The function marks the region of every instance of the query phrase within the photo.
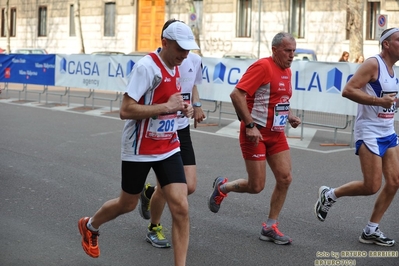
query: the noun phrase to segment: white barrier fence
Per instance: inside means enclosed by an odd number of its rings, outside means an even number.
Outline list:
[[[354,73],[359,65],[351,63],[342,63],[303,61],[295,61],[292,65],[292,82],[293,96],[291,100],[291,108],[300,110],[322,112],[347,115],[356,115],[357,105],[341,96],[341,92],[346,82]],[[119,56],[79,55],[56,55],[55,86],[108,90],[115,91],[124,91],[128,74],[141,56]],[[200,98],[213,101],[230,102],[230,93],[248,67],[255,60],[242,60],[219,58],[203,58],[203,82],[199,87]],[[395,69],[399,77],[399,68]]]
[[[290,101],[292,109],[303,111],[318,112],[329,114],[343,115],[349,117],[356,116],[357,104],[341,96],[341,92],[347,81],[354,73],[359,65],[351,63],[302,61],[295,61],[292,65],[292,85],[293,95]],[[120,94],[125,90],[128,76],[134,65],[142,56],[129,56],[117,55],[113,56],[95,55],[68,55],[58,54],[55,58],[55,86],[66,88],[65,95],[71,96],[69,88],[88,89],[88,95],[84,96],[84,100],[90,98],[94,99],[96,90],[110,91],[115,93],[115,99],[103,99],[110,100],[112,110],[112,101],[121,100]],[[198,88],[201,99],[215,102],[215,111],[219,107],[219,121],[223,112],[222,107],[222,102],[231,102],[229,95],[247,68],[255,60],[243,60],[223,58],[211,58],[203,57],[203,83]],[[319,123],[315,125],[340,128],[337,126]],[[399,78],[399,66],[395,70]],[[42,93],[46,93],[46,88]],[[399,120],[397,115],[395,120]]]

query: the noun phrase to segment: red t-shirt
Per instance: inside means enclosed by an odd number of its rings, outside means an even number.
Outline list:
[[[249,67],[240,80],[236,87],[246,92],[247,93],[246,98],[249,110],[254,121],[258,125],[274,131],[283,131],[288,118],[289,99],[292,97],[291,72],[290,68],[284,69],[280,68],[273,60],[272,57],[268,57],[257,60]]]

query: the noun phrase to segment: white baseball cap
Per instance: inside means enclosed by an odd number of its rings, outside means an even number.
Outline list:
[[[179,46],[185,50],[198,50],[200,49],[196,42],[193,34],[192,31],[189,26],[188,27],[185,23],[178,21],[172,23],[163,31],[162,36],[167,39],[171,40],[175,40],[177,42]]]

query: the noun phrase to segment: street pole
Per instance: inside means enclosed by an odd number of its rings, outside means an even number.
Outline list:
[[[258,10],[259,8],[258,15],[258,47],[257,56],[259,60],[260,57],[260,52],[261,36],[261,12],[262,0],[258,0]]]

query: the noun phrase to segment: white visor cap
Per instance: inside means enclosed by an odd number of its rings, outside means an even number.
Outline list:
[[[163,30],[162,36],[167,39],[171,40],[175,40],[182,49],[187,50],[198,50],[200,49],[196,42],[193,34],[192,31],[189,26],[188,26],[184,23],[179,21],[171,23],[164,31]]]

